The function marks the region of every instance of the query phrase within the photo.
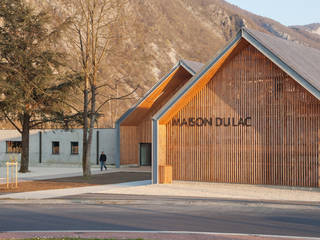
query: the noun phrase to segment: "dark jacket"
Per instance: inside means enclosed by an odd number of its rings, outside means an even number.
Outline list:
[[[100,160],[99,158],[100,162],[102,161],[104,162],[108,159],[107,158],[105,154],[101,154],[100,156]]]

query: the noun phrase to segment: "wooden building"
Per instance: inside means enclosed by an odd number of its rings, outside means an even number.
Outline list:
[[[194,75],[199,71],[203,64],[197,62],[185,60],[181,60],[171,69],[172,70],[159,81],[131,108],[116,121],[118,149],[117,166],[124,165],[136,165],[140,166],[147,165],[151,165],[151,154],[152,130],[151,126],[152,120],[152,116]]]
[[[127,163],[128,156],[137,156],[139,147],[137,143],[143,142],[142,136],[144,132],[152,131],[152,139],[147,139],[152,146],[153,183],[164,183],[162,171],[163,166],[172,166],[172,180],[281,185],[315,187],[320,186],[320,59],[320,51],[253,30],[242,29],[231,42],[199,71],[167,97],[162,99],[161,104],[153,103],[154,111],[148,111],[148,122],[143,129],[136,131],[140,136],[132,135],[132,143],[121,139],[126,129],[119,128],[120,147],[120,162]],[[130,119],[124,126],[137,126],[134,119],[141,115],[131,112],[125,118]],[[122,150],[127,144],[134,144],[134,152],[129,153]],[[152,126],[149,120],[152,116]],[[170,77],[165,78],[170,82]]]

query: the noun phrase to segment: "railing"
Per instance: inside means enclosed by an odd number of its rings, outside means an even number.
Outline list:
[[[6,182],[2,181],[0,184],[6,184],[6,187],[7,189],[12,188],[17,188],[18,186],[18,164],[17,157],[15,156],[10,156],[10,160],[5,163],[5,169],[2,170],[4,170],[2,176],[0,176],[0,179],[5,181]],[[4,177],[5,174],[5,179]]]

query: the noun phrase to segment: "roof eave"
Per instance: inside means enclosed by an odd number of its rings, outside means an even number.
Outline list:
[[[170,71],[170,72],[165,75],[165,76],[161,78],[161,80],[156,82],[151,89],[144,94],[143,97],[140,98],[139,101],[126,111],[116,122],[116,124],[121,124],[121,122],[125,120],[142,102],[160,85],[161,85],[163,81],[169,77],[175,70],[181,66],[181,61],[179,61]]]
[[[242,31],[239,31],[235,38],[230,42],[228,44],[221,52],[217,54],[217,56],[203,67],[201,71],[200,71],[195,75],[171,98],[158,112],[154,114],[152,118],[153,120],[157,120],[161,119],[164,114],[186,93],[189,89],[191,89],[196,82],[213,66],[224,56],[226,52],[230,49],[240,40],[242,35]]]
[[[183,60],[180,60],[179,63],[183,68],[184,66],[185,71],[186,70],[193,76],[197,73],[192,69],[186,64],[185,64]]]

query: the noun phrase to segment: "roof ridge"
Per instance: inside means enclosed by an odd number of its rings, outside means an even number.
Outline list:
[[[242,27],[241,30],[246,32],[253,36],[257,37],[255,33],[258,33],[274,39],[289,44],[293,46],[295,46],[308,49],[311,50],[313,50],[319,53],[320,55],[320,49],[315,48],[311,46],[302,44],[301,42],[298,42],[290,40],[285,39],[278,36],[269,34],[271,32],[261,32],[254,29],[246,28],[247,27]]]

